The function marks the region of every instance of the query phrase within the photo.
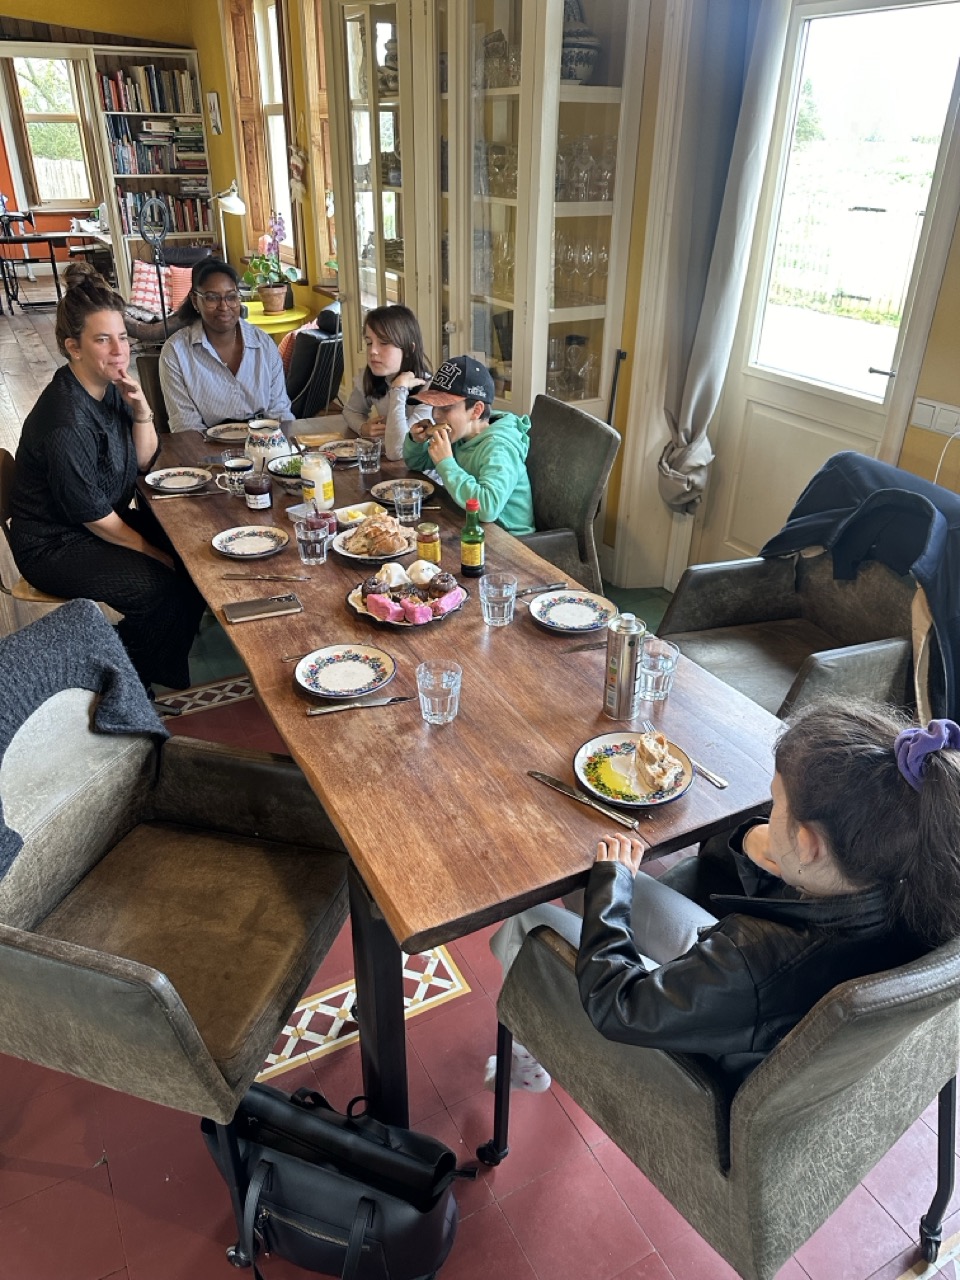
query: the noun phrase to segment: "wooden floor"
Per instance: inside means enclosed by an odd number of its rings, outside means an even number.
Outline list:
[[[33,309],[25,313],[17,306],[17,314],[11,317],[6,310],[0,318],[0,447],[15,453],[19,440],[22,423],[55,371],[65,361],[58,351],[54,335],[55,315],[53,308]],[[0,635],[5,635],[27,624],[48,610],[44,607],[26,605],[13,601],[5,594],[0,594]],[[5,541],[0,548],[0,573],[6,583],[13,580],[14,570]]]

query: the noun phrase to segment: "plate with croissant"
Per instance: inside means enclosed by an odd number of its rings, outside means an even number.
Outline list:
[[[590,792],[603,800],[631,807],[659,805],[677,799],[685,793],[693,780],[693,767],[685,753],[659,733],[634,733],[621,731],[603,734],[588,741],[579,748],[574,759],[574,771],[581,784]]]
[[[412,553],[416,548],[416,534],[415,529],[402,525],[395,517],[386,514],[363,519],[356,527],[337,534],[332,541],[333,549],[346,558],[364,561],[383,562]]]

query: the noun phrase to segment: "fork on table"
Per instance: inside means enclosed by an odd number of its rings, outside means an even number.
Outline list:
[[[707,781],[719,789],[726,789],[729,784],[725,779],[711,771],[687,754],[692,768]],[[650,720],[643,720],[642,727],[645,732],[652,733],[657,732],[656,728]]]

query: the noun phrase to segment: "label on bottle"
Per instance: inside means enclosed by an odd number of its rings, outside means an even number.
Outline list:
[[[462,566],[475,568],[482,567],[484,563],[484,544],[481,542],[475,543],[461,542],[461,562]]]
[[[325,505],[332,504],[334,500],[334,488],[332,475],[322,482],[322,500]]]
[[[248,492],[245,494],[247,507],[255,510],[271,508],[272,503],[272,494],[268,491],[264,493],[252,493]]]

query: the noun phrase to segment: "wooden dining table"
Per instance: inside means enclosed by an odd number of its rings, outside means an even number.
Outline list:
[[[262,705],[334,824],[351,858],[351,908],[364,1085],[371,1111],[385,1121],[408,1122],[401,956],[442,944],[583,885],[601,835],[615,829],[607,818],[532,779],[527,770],[540,770],[574,785],[573,757],[581,744],[600,734],[634,726],[608,719],[602,711],[603,650],[573,652],[571,647],[599,637],[554,633],[532,620],[526,600],[518,603],[512,625],[491,629],[482,620],[477,581],[459,577],[459,534],[464,514],[438,486],[422,516],[440,525],[443,569],[454,573],[470,593],[461,610],[426,625],[398,627],[356,614],[346,596],[376,568],[330,553],[324,566],[302,566],[286,508],[299,500],[275,489],[273,510],[256,513],[232,495],[154,499],[141,483],[145,501],[170,538],[207,603],[221,621],[226,603],[296,591],[303,613],[226,626]],[[681,656],[671,696],[640,709],[671,740],[730,784],[721,790],[697,775],[684,795],[666,804],[639,810],[639,835],[653,856],[684,848],[757,813],[768,799],[777,718]],[[413,695],[409,702],[311,717],[306,712],[321,701],[296,686],[293,663],[281,659],[337,643],[375,644],[395,658],[396,676],[383,692]],[[425,724],[416,697],[415,667],[428,658],[453,658],[463,669],[459,715],[447,726]],[[486,525],[487,568],[514,573],[521,588],[560,581],[558,570],[497,525]],[[291,535],[285,549],[265,560],[230,560],[212,548],[211,539],[226,528],[250,524],[278,526]],[[198,433],[166,435],[155,467],[200,464],[218,453]],[[370,497],[356,468],[334,469],[336,505],[349,506]],[[301,582],[260,581],[259,573],[309,576]],[[402,464],[385,464],[378,480],[408,474]]]

